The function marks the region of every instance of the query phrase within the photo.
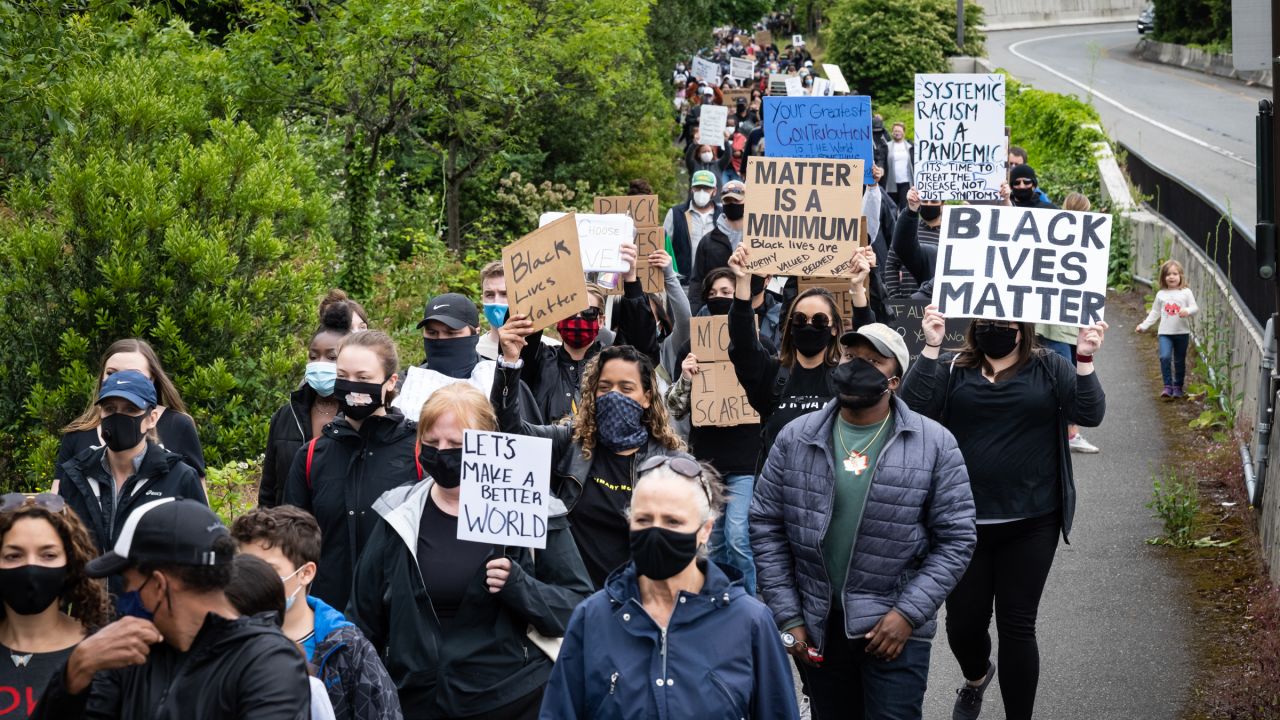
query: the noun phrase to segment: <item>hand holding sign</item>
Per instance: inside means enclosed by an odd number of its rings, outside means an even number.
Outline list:
[[[525,315],[516,315],[509,317],[504,325],[498,328],[499,344],[502,353],[503,359],[510,363],[518,361],[527,343],[526,338],[535,331],[532,321]]]
[[[930,305],[925,308],[925,313],[921,323],[926,348],[923,352],[926,356],[936,359],[938,353],[937,349],[941,346],[945,337],[946,319],[938,310],[936,305]]]
[[[743,278],[749,275],[747,268],[750,255],[749,248],[744,244],[740,244],[732,253],[728,261],[728,267],[736,278]]]
[[[512,563],[509,558],[505,557],[489,561],[486,565],[486,582],[487,588],[490,593],[496,593],[501,591],[509,577]]]
[[[694,376],[700,372],[697,356],[690,352],[686,357],[681,366],[683,378],[687,381],[692,381]]]
[[[637,278],[637,270],[636,272],[638,250],[637,245],[633,242],[623,242],[620,246],[620,258],[622,262],[626,263],[627,267],[624,277],[626,282],[634,282]]]
[[[1088,327],[1082,327],[1078,333],[1076,347],[1076,351],[1078,355],[1092,356],[1099,351],[1103,343],[1105,333],[1109,326],[1105,321],[1101,321]]]

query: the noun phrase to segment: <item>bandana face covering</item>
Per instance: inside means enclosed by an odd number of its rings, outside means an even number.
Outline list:
[[[468,379],[479,360],[476,352],[479,336],[474,334],[466,337],[442,339],[423,339],[427,368],[452,378]]]
[[[555,326],[563,342],[568,346],[575,349],[585,348],[591,345],[596,339],[599,333],[600,326],[598,318],[589,320],[576,316],[559,321]]]
[[[602,445],[615,453],[637,448],[647,441],[649,434],[643,423],[644,408],[633,399],[616,391],[611,391],[596,398],[595,405],[597,436]]]

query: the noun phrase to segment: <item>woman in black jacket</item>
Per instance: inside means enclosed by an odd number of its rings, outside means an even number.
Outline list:
[[[994,604],[999,640],[1000,687],[1008,720],[1031,719],[1039,676],[1039,655],[1035,632],[1039,601],[1056,552],[1059,535],[1067,539],[1072,525],[1076,497],[1067,431],[1070,422],[1093,428],[1102,422],[1106,399],[1094,369],[1093,357],[1103,343],[1105,322],[1079,330],[1075,367],[1060,355],[1036,347],[1034,324],[975,319],[969,326],[963,347],[951,357],[939,360],[946,319],[930,305],[922,321],[925,347],[902,384],[899,396],[914,410],[940,422],[954,434],[967,466],[978,522],[977,546],[967,570],[946,602],[948,642],[967,681],[958,692],[953,718],[978,718],[985,689],[995,673],[988,630]]]
[[[346,336],[339,346],[334,394],[339,404],[340,415],[324,427],[323,432],[299,449],[290,468],[283,501],[312,513],[322,530],[322,546],[317,579],[310,593],[334,607],[345,607],[349,597],[354,566],[378,519],[371,505],[384,491],[418,479],[414,424],[388,404],[394,398],[399,360],[394,340],[380,331],[362,331]]]
[[[551,497],[545,549],[537,551],[458,540],[459,491],[464,428],[493,431],[498,423],[484,394],[466,384],[453,384],[435,391],[422,408],[419,425],[420,459],[429,476],[419,484],[388,491],[374,506],[381,517],[356,568],[354,592],[346,612],[378,650],[398,688],[405,718],[485,718],[491,720],[536,718],[552,663],[539,638],[562,638],[573,610],[593,590],[569,530],[565,504]]]
[[[275,412],[270,421],[259,489],[259,507],[273,507],[284,503],[285,481],[298,449],[315,437],[335,418],[339,404],[333,392],[337,374],[336,363],[339,343],[351,332],[354,319],[352,304],[348,302],[334,302],[324,306],[320,325],[312,335],[308,347],[308,359],[303,382],[290,395],[290,400]]]
[[[777,435],[791,420],[821,408],[836,395],[830,376],[839,361],[839,337],[846,330],[834,299],[826,289],[813,288],[798,294],[785,316],[778,355],[774,356],[759,340],[752,305],[752,277],[747,268],[750,258],[748,244],[742,243],[728,261],[735,278],[735,293],[729,312],[729,356],[738,379],[753,407],[761,417],[763,432],[756,468],[758,472]],[[870,248],[863,248],[855,254],[853,275],[849,278],[854,308],[851,329],[876,321],[869,308],[865,284],[875,255]]]

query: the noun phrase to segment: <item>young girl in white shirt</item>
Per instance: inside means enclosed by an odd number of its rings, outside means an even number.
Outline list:
[[[1164,385],[1161,398],[1180,398],[1184,396],[1185,364],[1190,335],[1189,317],[1198,311],[1192,291],[1187,285],[1182,265],[1173,259],[1161,264],[1159,288],[1152,307],[1144,321],[1137,326],[1136,331],[1142,333],[1159,319],[1159,356]]]

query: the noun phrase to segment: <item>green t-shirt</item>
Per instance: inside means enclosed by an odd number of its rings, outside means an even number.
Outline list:
[[[822,542],[823,553],[834,596],[841,595],[879,455],[892,432],[894,420],[891,412],[884,421],[865,426],[852,425],[837,415],[832,438],[835,460],[835,488],[831,520]],[[855,456],[851,459],[851,451],[862,457]]]

